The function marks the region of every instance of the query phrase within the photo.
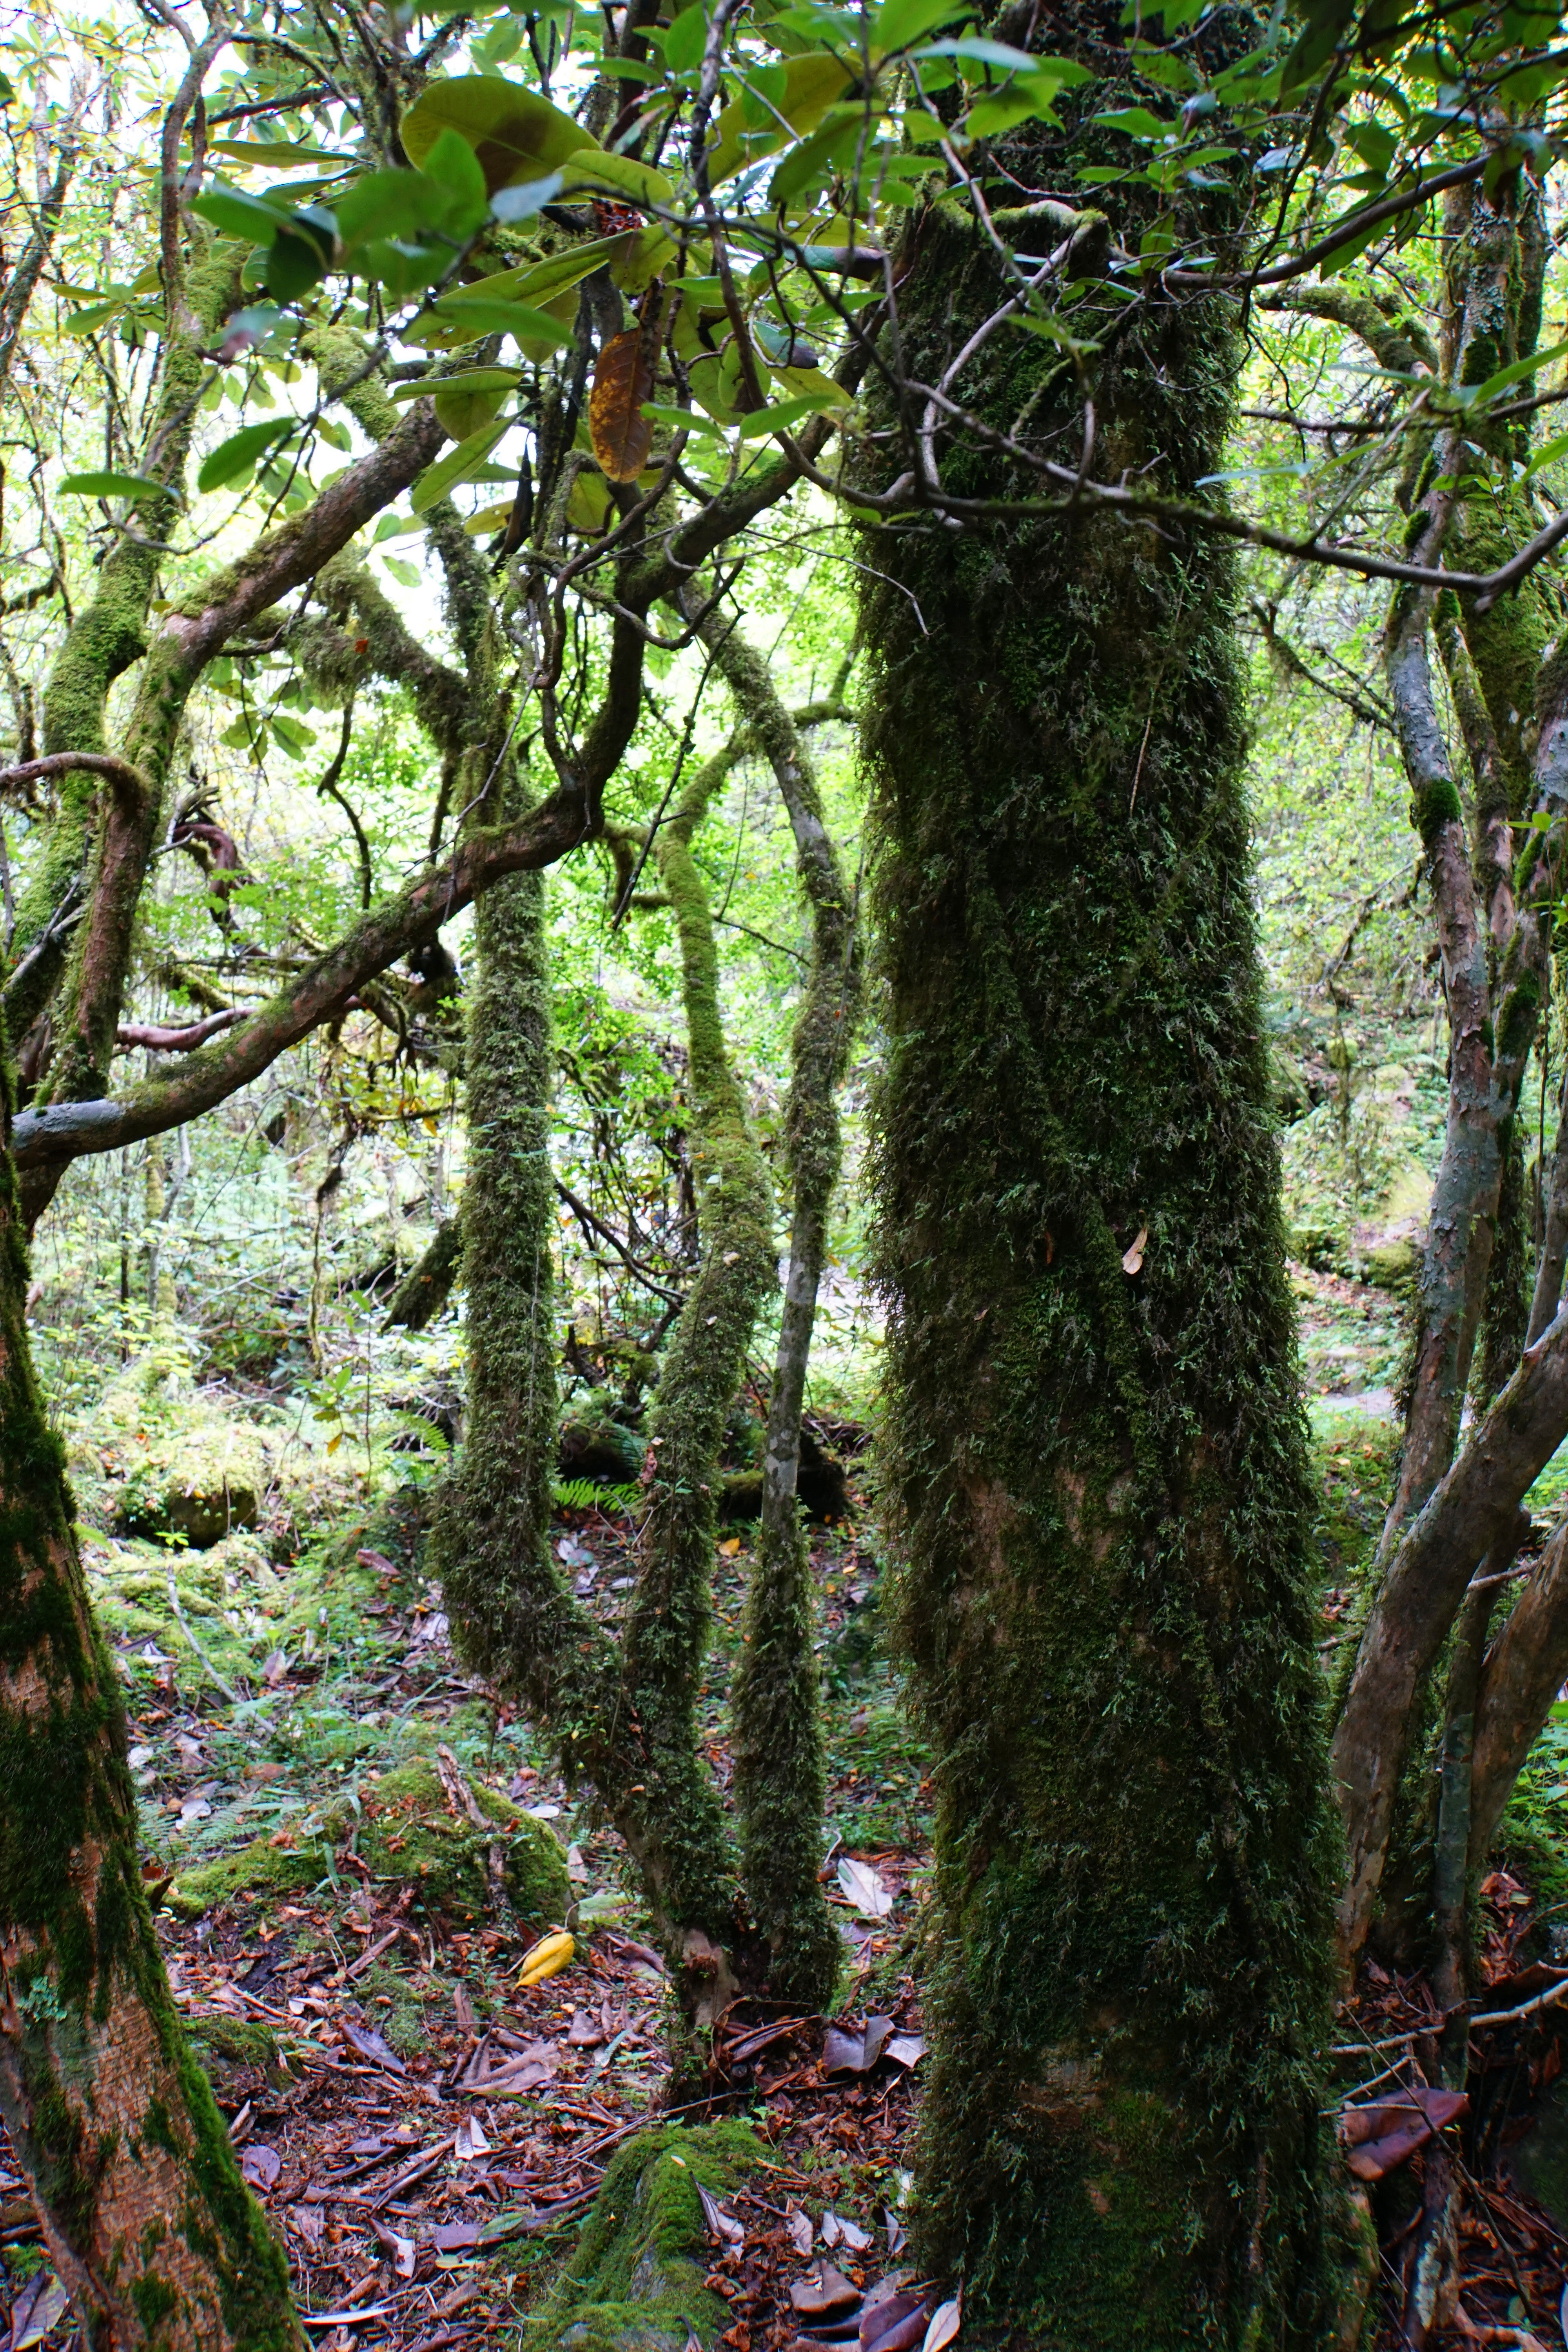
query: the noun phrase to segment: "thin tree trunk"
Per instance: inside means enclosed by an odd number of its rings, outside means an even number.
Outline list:
[[[461,1259],[461,1223],[458,1218],[447,1218],[438,1223],[430,1243],[396,1287],[386,1312],[385,1328],[422,1330],[442,1311],[458,1277]]]
[[[883,1469],[916,1691],[939,1760],[928,2072],[917,2158],[920,2262],[963,2282],[975,2321],[1080,2352],[1183,2342],[1314,2344],[1331,2299],[1316,2056],[1327,2027],[1333,1847],[1324,1801],[1311,1593],[1310,1503],[1250,904],[1232,561],[1212,542],[1181,546],[1086,516],[879,534],[862,583],[889,1038],[877,1118],[878,1265],[889,1307]],[[1098,364],[1097,425],[1119,467],[1174,495],[1219,467],[1240,349],[1222,311],[1160,308]],[[1001,296],[990,245],[945,205],[922,215],[897,282],[903,369],[932,384]],[[998,335],[963,370],[963,404],[997,430],[1075,446],[1084,421],[1056,352]],[[1013,490],[1005,463],[971,444],[943,469],[973,497]],[[1049,133],[1001,144],[1018,185],[1058,186]]]
[[[638,1547],[638,1580],[626,1640],[625,1693],[639,1724],[662,1803],[679,1829],[683,1920],[706,1930],[711,1950],[705,1954],[694,1931],[685,1937],[686,1969],[709,1979],[691,2008],[698,2023],[708,2023],[735,1990],[742,1937],[732,1851],[701,1745],[698,1702],[710,1634],[720,1458],[726,1417],[742,1381],[757,1315],[776,1277],[772,1189],[723,1038],[713,927],[707,895],[691,851],[692,835],[731,762],[726,750],[706,763],[680,796],[656,836],[653,854],[675,917],[680,950],[691,1105],[689,1138],[701,1240],[701,1264],[668,1344],[648,1419],[653,1471]]]
[[[784,1122],[784,1160],[794,1194],[790,1242],[766,1440],[759,1537],[742,1621],[742,1654],[732,1690],[736,1802],[741,1822],[743,1889],[770,1955],[768,1983],[775,1997],[826,2008],[838,1973],[843,1946],[820,1882],[826,1777],[815,1647],[816,1614],[807,1538],[795,1499],[805,1383],[826,1251],[828,1213],[842,1161],[837,1101],[858,1013],[861,971],[854,900],[822,818],[819,789],[809,753],[762,656],[716,615],[701,629],[752,737],[770,761],[795,836],[798,873],[813,913],[813,958],[794,1033],[792,1080]]]
[[[1558,1318],[1535,1341],[1461,1455],[1388,1549],[1382,1582],[1363,1630],[1333,1742],[1334,1782],[1346,1825],[1350,1866],[1339,1909],[1342,1960],[1352,1964],[1370,1927],[1386,1857],[1398,1787],[1420,1712],[1420,1696],[1475,1568],[1508,1526],[1524,1493],[1568,1430],[1562,1367],[1568,1347],[1568,1318]],[[1451,1086],[1449,1135],[1434,1204],[1426,1282],[1435,1258],[1448,1267],[1447,1334],[1458,1350],[1457,1300],[1468,1276],[1440,1229],[1439,1199],[1451,1227],[1485,1215],[1485,1189],[1489,1183],[1493,1220],[1501,1170],[1496,1140],[1511,1118],[1543,999],[1550,930],[1568,845],[1562,812],[1568,789],[1568,652],[1560,647],[1544,667],[1538,686],[1534,799],[1550,824],[1531,833],[1518,878],[1518,913],[1500,971],[1495,1033],[1474,1037],[1475,1052],[1490,1068],[1487,1101],[1479,1100],[1479,1078],[1464,1090],[1473,1118],[1457,1141],[1458,1086]],[[1437,1320],[1429,1317],[1424,1339],[1438,1381]],[[1468,1279],[1486,1255],[1479,1232],[1468,1252]],[[1456,826],[1439,811],[1447,857]],[[1420,1397],[1413,1400],[1406,1436],[1417,1426]],[[1439,1420],[1435,1410],[1421,1423],[1429,1436]],[[1467,1165],[1475,1181],[1468,1198],[1462,1180]]]
[[[186,2046],[167,1983],[140,1877],[136,1807],[126,1756],[126,1726],[114,1667],[92,1619],[58,1444],[37,1396],[24,1326],[26,1264],[8,1153],[0,1168],[0,2113],[36,2204],[49,2254],[70,2294],[88,2342],[118,2352],[281,2352],[299,2344],[284,2255],[247,2189],[210,2087]]]

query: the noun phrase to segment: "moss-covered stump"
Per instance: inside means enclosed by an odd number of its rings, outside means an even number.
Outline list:
[[[358,1817],[346,1799],[325,1809],[312,1828],[281,1832],[181,1874],[166,1893],[167,1906],[181,1917],[194,1918],[242,1893],[281,1894],[314,1885],[324,1874],[321,1847],[335,1849],[348,1839],[374,1880],[414,1885],[425,1909],[465,1924],[482,1919],[490,1904],[489,1857],[492,1845],[500,1845],[506,1893],[521,1925],[545,1927],[563,1918],[572,1899],[563,1851],[552,1831],[493,1790],[474,1784],[471,1793],[488,1825],[484,1829],[453,1810],[435,1766],[418,1759],[362,1786]]]
[[[721,2196],[736,2186],[761,2159],[763,2148],[749,2126],[728,2120],[690,2130],[669,2126],[651,2130],[624,2144],[612,2160],[575,2252],[541,2308],[524,2326],[523,2352],[685,2352],[690,2328],[703,2343],[715,2343],[731,2318],[723,2301],[702,2285],[710,2255],[697,2183]]]

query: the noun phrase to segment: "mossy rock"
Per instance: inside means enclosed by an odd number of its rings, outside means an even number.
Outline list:
[[[721,2196],[736,2187],[763,2159],[763,2147],[748,2126],[726,2120],[691,2130],[667,2125],[624,2143],[611,2161],[576,2250],[539,2311],[525,2321],[521,2352],[685,2352],[690,2328],[703,2343],[716,2342],[731,2316],[721,2299],[702,2285],[710,2257],[697,2183]]]
[[[258,2021],[206,2015],[187,2021],[186,2036],[194,2053],[221,2098],[238,2098],[246,2075],[259,2074],[272,2088],[282,2088],[295,2080],[275,2032]]]
[[[261,1445],[229,1424],[214,1423],[211,1427],[197,1427],[150,1445],[147,1460],[127,1478],[116,1502],[115,1523],[121,1533],[149,1538],[173,1535],[197,1549],[216,1545],[236,1529],[256,1526],[267,1474]]]
[[[1415,1243],[1408,1239],[1394,1239],[1370,1247],[1363,1255],[1366,1280],[1374,1285],[1397,1295],[1408,1295],[1413,1287],[1420,1266],[1420,1257]]]
[[[489,1906],[489,1854],[492,1842],[502,1844],[506,1890],[521,1924],[542,1927],[563,1918],[572,1898],[563,1850],[548,1824],[532,1819],[495,1790],[473,1784],[475,1801],[494,1830],[483,1831],[451,1811],[435,1765],[420,1758],[365,1783],[360,1793],[360,1815],[345,1799],[326,1807],[312,1832],[300,1827],[292,1843],[255,1841],[227,1855],[181,1874],[164,1898],[179,1917],[193,1918],[243,1892],[279,1894],[312,1885],[324,1874],[321,1846],[336,1847],[353,1834],[356,1853],[374,1879],[414,1885],[426,1910],[468,1925],[483,1919]]]
[[[568,1419],[560,1431],[556,1472],[563,1478],[585,1478],[610,1484],[632,1484],[640,1477],[646,1455],[646,1443],[626,1426],[607,1419],[590,1422]]]

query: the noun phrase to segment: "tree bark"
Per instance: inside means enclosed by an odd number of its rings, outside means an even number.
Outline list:
[[[92,1620],[58,1442],[49,1429],[32,1371],[25,1328],[26,1262],[9,1158],[0,1164],[0,2112],[35,2201],[50,2256],[68,2290],[88,2342],[109,2352],[281,2352],[299,2344],[284,2255],[247,2189],[210,2088],[186,2046],[169,1991],[140,1875],[124,1716],[113,1665]]]
[[[919,2260],[964,2282],[971,2312],[1023,2340],[1079,2347],[1315,2341],[1331,2294],[1316,2058],[1327,2025],[1334,1843],[1325,1804],[1313,1633],[1309,1489],[1250,904],[1232,561],[1215,542],[1175,544],[1100,516],[883,532],[868,551],[862,623],[873,670],[865,719],[879,835],[889,1054],[877,1111],[878,1273],[889,1304],[884,1474],[917,1695],[937,1751],[938,1822],[928,2009],[932,2042],[918,2151]],[[1099,464],[1179,495],[1219,467],[1240,346],[1226,312],[1155,304],[1098,368]],[[904,368],[932,384],[1004,291],[989,243],[943,205],[921,215],[898,289]],[[967,411],[1058,449],[1082,434],[1070,373],[1025,335],[992,338],[961,379]],[[1014,487],[994,454],[953,448],[943,480],[978,498]],[[1020,185],[1055,186],[1053,152],[1017,141],[998,149]]]

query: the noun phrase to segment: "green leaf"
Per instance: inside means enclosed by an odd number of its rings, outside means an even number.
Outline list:
[[[1060,89],[1058,84],[1018,79],[1003,89],[977,96],[963,122],[964,136],[971,140],[1000,138],[1025,121],[1035,119],[1055,121],[1054,105]]]
[[[274,710],[270,718],[270,728],[274,736],[289,752],[297,757],[313,747],[316,740],[313,731],[298,720]]]
[[[776,210],[802,203],[817,182],[832,169],[852,163],[865,118],[859,107],[837,106],[829,110],[828,121],[784,157],[769,184],[769,206]]]
[[[850,72],[836,57],[818,51],[793,58],[786,64],[787,88],[777,110],[783,121],[763,131],[748,131],[743,97],[734,100],[721,111],[715,128],[715,143],[708,157],[710,183],[714,186],[742,169],[815,131],[830,107],[837,101],[850,84]]]
[[[266,289],[274,301],[286,302],[296,300],[323,278],[332,260],[336,243],[336,222],[332,214],[319,206],[307,206],[291,215],[275,236],[267,259]]]
[[[432,376],[414,383],[398,384],[393,388],[390,396],[395,404],[436,394],[446,395],[458,393],[503,392],[520,382],[520,372],[513,368],[477,368],[445,376]]]
[[[266,451],[298,431],[298,420],[289,418],[265,422],[247,426],[226,440],[205,458],[198,473],[197,485],[200,491],[208,492],[226,488],[248,477]]]
[[[478,226],[487,215],[490,193],[475,151],[456,129],[442,130],[424,159],[424,175],[445,192],[448,201],[448,215],[443,225],[460,236]]]
[[[1528,378],[1568,352],[1568,341],[1562,341],[1547,350],[1535,352],[1507,366],[1479,385],[1455,388],[1467,405],[1482,405],[1507,388]]]
[[[410,505],[417,515],[444,498],[449,489],[474,477],[484,465],[491,450],[507,431],[510,419],[493,421],[446,453],[420,476],[414,486]]]
[[[708,12],[700,5],[692,5],[678,15],[664,38],[664,50],[667,68],[673,73],[682,73],[699,67],[704,55],[709,30]]]
[[[384,170],[365,173],[336,200],[338,236],[345,250],[352,251],[371,240],[389,240],[443,226],[452,203],[448,192],[422,172]]]
[[[973,12],[973,0],[881,0],[870,29],[871,58],[877,59],[906,47],[951,18]]]
[[[226,234],[256,244],[268,244],[289,216],[287,210],[220,182],[192,201],[191,210]]]
[[[75,337],[85,337],[108,321],[119,316],[127,309],[128,297],[90,306],[68,316],[63,322],[63,331]]]
[[[420,583],[422,575],[418,567],[405,559],[386,554],[382,559],[389,573],[404,586],[414,587]]]
[[[247,714],[235,720],[217,739],[227,747],[249,751],[255,740],[256,732],[255,723]]]
[[[931,43],[912,53],[917,58],[952,57],[986,65],[1002,71],[1029,74],[1039,70],[1044,61],[1008,45],[977,35],[960,35]],[[1082,79],[1089,79],[1086,69],[1079,69]],[[1052,59],[1053,66],[1065,61]]]
[[[568,345],[574,340],[571,331],[543,310],[526,303],[466,296],[445,298],[434,307],[434,317],[445,326],[458,326],[469,340],[495,332],[548,341],[554,347]]]
[[[168,485],[134,474],[105,470],[67,476],[58,486],[63,493],[103,499],[115,498],[142,499],[163,495]]]
[[[570,194],[587,188],[618,198],[628,198],[646,205],[672,204],[675,187],[667,174],[636,159],[589,148],[570,158],[561,173],[562,189]],[[699,13],[693,8],[687,16]]]
[[[692,411],[670,404],[650,401],[641,404],[641,413],[644,416],[669,425],[675,430],[699,433],[721,439],[725,437],[721,428],[706,418]]]
[[[738,429],[742,439],[757,438],[787,428],[803,417],[818,413],[837,403],[833,392],[827,395],[810,394],[743,415]]]
[[[1542,468],[1555,462],[1568,453],[1568,432],[1555,436],[1532,454],[1525,468],[1525,479]]]
[[[1095,122],[1121,131],[1128,135],[1142,140],[1163,139],[1173,134],[1175,127],[1172,121],[1156,117],[1149,110],[1140,107],[1131,107],[1094,115]]]
[[[539,178],[594,142],[572,118],[534,94],[493,76],[465,76],[431,83],[402,118],[401,131],[405,152],[416,168],[426,164],[443,131],[457,132],[476,153],[489,197],[512,184]]]

